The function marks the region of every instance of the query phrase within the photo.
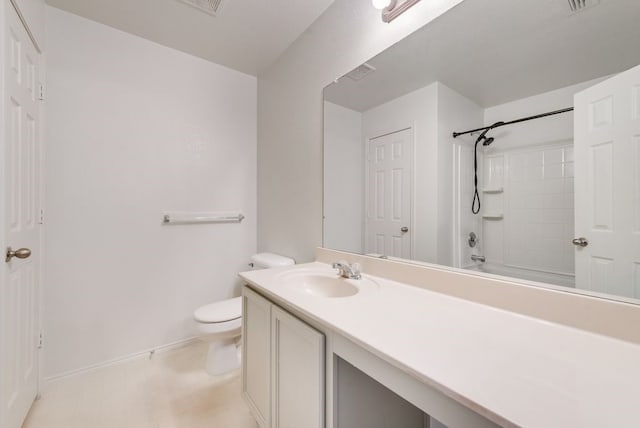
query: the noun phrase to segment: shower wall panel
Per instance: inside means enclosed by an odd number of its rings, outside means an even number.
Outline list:
[[[529,277],[533,272],[549,276],[551,281],[565,283],[574,273],[573,246],[571,242],[574,228],[573,155],[572,140],[486,154],[484,159],[483,202],[483,247],[488,267],[500,265],[516,274],[518,269],[525,270],[521,277]],[[559,281],[552,281],[557,274]]]

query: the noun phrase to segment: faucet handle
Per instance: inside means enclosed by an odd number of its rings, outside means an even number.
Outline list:
[[[359,263],[355,262],[351,265],[351,278],[356,280],[361,279],[361,266]]]
[[[349,263],[343,260],[341,260],[336,262],[332,263],[332,268],[337,269],[338,269],[338,275],[341,276],[346,276],[346,271],[349,267]]]

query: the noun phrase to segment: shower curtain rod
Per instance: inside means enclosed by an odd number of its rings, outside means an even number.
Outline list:
[[[567,112],[575,110],[571,107],[567,108],[549,112],[527,117],[506,122],[500,124],[483,127],[463,132],[453,132],[453,138],[463,135],[473,133],[503,126],[536,119]]]

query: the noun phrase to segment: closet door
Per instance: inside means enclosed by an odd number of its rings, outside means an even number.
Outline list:
[[[270,428],[270,411],[271,403],[270,398],[271,388],[270,384],[271,378],[270,360],[271,346],[271,303],[245,286],[243,290],[242,363],[242,395],[251,412],[261,428]]]
[[[413,161],[413,131],[411,127],[402,130],[368,139],[366,170],[366,201],[367,211],[366,215],[365,252],[409,259],[412,259],[412,205],[411,198],[413,174],[412,169]]]
[[[273,398],[272,423],[273,428],[294,428],[298,427],[313,428],[319,428],[324,427],[324,399],[325,395],[324,380],[325,361],[324,342],[324,335],[301,321],[273,305],[272,310],[272,372],[273,383],[272,394]]]

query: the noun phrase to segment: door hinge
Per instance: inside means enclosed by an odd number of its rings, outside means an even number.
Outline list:
[[[43,344],[44,340],[43,338],[43,334],[41,331],[39,334],[38,344],[37,348],[39,349],[41,349],[45,346]]]
[[[42,209],[40,209],[39,220],[39,224],[44,224],[44,210]]]
[[[38,100],[43,101],[44,101],[44,85],[40,83],[38,87]]]

